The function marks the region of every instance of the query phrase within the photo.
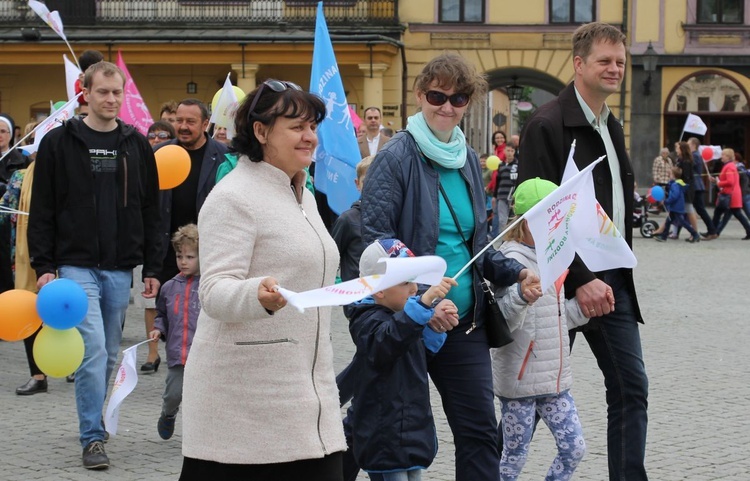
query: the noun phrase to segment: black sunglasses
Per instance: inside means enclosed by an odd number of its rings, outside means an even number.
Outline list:
[[[470,99],[468,94],[462,93],[455,93],[449,96],[442,92],[431,90],[426,92],[425,96],[428,103],[434,106],[442,106],[449,100],[452,106],[458,108],[466,106],[469,102]]]
[[[151,132],[147,134],[148,139],[152,140],[158,137],[160,139],[169,139],[171,138],[168,132],[162,132],[154,133],[156,132]]]
[[[262,83],[252,101],[248,112],[248,116],[252,116],[254,114],[254,110],[266,86],[276,93],[284,92],[288,89],[294,89],[292,90],[302,91],[301,87],[293,82],[283,81],[272,79],[268,79]]]

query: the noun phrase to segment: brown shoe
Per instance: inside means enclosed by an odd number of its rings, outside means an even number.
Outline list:
[[[716,239],[720,236],[717,234],[711,234],[706,236],[702,239],[705,241],[709,241],[715,239]]]

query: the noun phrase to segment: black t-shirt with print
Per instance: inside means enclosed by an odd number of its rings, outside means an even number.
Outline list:
[[[94,183],[94,194],[96,202],[96,217],[99,252],[99,268],[104,269],[112,269],[116,267],[117,251],[117,176],[119,155],[117,150],[119,130],[115,129],[109,132],[100,132],[89,128],[86,124],[82,123],[81,135],[89,149],[92,176]]]

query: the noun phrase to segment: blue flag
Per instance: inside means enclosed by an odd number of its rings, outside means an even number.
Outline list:
[[[358,199],[360,195],[355,184],[357,164],[361,159],[354,128],[343,87],[343,84],[334,53],[323,11],[323,2],[318,2],[310,87],[311,93],[317,94],[326,103],[326,117],[317,130],[319,145],[315,153],[315,188],[327,195],[330,208],[337,214],[349,209],[352,203]]]

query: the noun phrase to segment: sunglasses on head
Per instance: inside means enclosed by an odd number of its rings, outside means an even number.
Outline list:
[[[449,100],[452,106],[458,108],[466,106],[469,102],[469,95],[464,93],[455,93],[449,96],[442,92],[431,90],[426,92],[425,96],[428,103],[434,106],[442,106]]]
[[[162,132],[154,133],[156,132],[151,132],[147,134],[148,139],[152,140],[158,137],[160,139],[170,139],[170,135],[166,132]]]
[[[261,84],[251,103],[248,113],[249,117],[254,114],[254,110],[263,92],[266,87],[277,93],[283,92],[289,89],[300,91],[302,91],[301,87],[293,82],[283,81],[272,79],[268,79]]]

